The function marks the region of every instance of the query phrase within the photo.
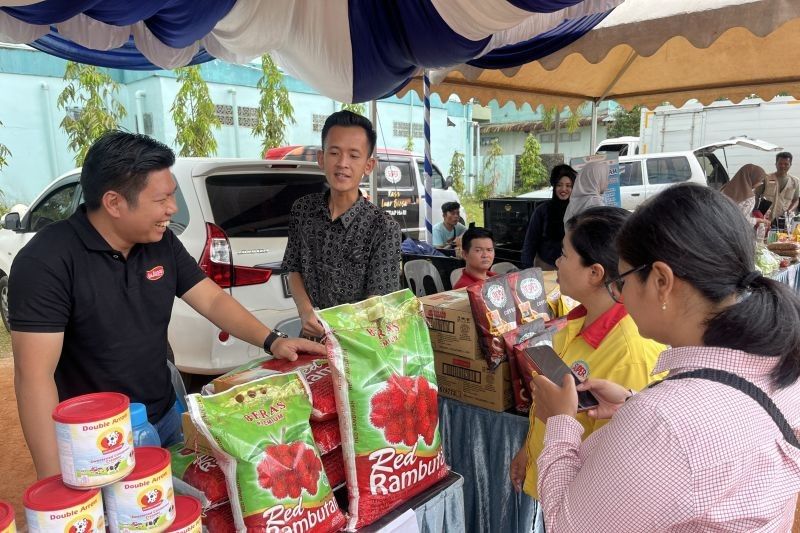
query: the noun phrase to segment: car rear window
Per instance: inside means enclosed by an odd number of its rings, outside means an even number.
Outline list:
[[[211,176],[206,179],[206,188],[215,224],[221,227],[229,237],[287,237],[291,206],[297,199],[308,194],[322,192],[328,189],[323,175],[311,175],[271,173],[267,174],[230,174]]]
[[[676,156],[672,157],[667,157],[651,158],[646,161],[647,166],[648,184],[670,184],[683,182],[691,179],[691,169],[690,164],[687,158],[682,156]]]

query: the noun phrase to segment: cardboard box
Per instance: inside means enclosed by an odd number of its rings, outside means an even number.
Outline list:
[[[472,360],[445,353],[435,352],[434,356],[439,396],[455,399],[472,405],[495,411],[504,411],[513,406],[513,396],[509,365],[507,361],[502,363],[493,371],[489,371],[485,360]]]
[[[188,413],[184,412],[182,415],[182,428],[184,440],[184,447],[193,450],[198,453],[208,455],[212,455],[211,446],[206,437],[199,432],[193,423]]]
[[[443,292],[420,298],[429,327],[432,346],[435,352],[447,353],[474,360],[484,359],[479,344],[479,338],[466,289],[451,291]]]

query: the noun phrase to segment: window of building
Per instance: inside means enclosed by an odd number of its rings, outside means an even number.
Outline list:
[[[329,115],[321,114],[312,114],[312,132],[321,132],[324,126],[324,124]]]
[[[540,143],[554,143],[555,141],[555,134],[553,133],[542,133],[544,134],[540,134]]]
[[[233,125],[233,109],[231,105],[215,105],[215,113],[221,124],[222,125]]]
[[[424,129],[422,123],[417,123],[409,124],[409,122],[395,121],[393,124],[393,134],[395,137],[408,138],[410,131],[412,133],[414,138],[424,138]]]
[[[238,121],[240,126],[248,128],[254,128],[256,124],[257,120],[258,112],[258,108],[254,107],[248,107],[238,106]]]
[[[577,142],[581,140],[581,133],[577,132],[571,133],[565,132],[560,134],[560,142]]]

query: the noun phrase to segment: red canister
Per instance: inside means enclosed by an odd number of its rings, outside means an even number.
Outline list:
[[[167,530],[167,532],[180,533],[202,533],[202,521],[201,523],[202,508],[201,503],[196,499],[188,496],[180,495],[175,496],[176,516],[174,522]]]
[[[92,531],[104,531],[105,527],[103,503],[99,489],[81,490],[74,489],[65,485],[60,474],[39,481],[30,486],[23,495],[23,502],[29,531],[33,533],[59,531],[74,533],[82,533]]]

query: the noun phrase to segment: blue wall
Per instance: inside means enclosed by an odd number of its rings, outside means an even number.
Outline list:
[[[68,149],[68,139],[59,126],[65,112],[56,108],[56,99],[66,85],[62,78],[66,65],[64,60],[25,47],[0,45],[0,141],[13,152],[8,166],[0,170],[0,189],[5,195],[5,204],[28,203],[51,181],[74,167],[74,154]],[[141,72],[109,70],[109,74],[121,85],[118,98],[128,112],[120,127],[136,132],[136,93],[142,91],[142,112],[152,116],[152,136],[178,150],[174,143],[176,130],[171,118],[170,109],[178,89],[174,71]],[[431,100],[431,156],[446,175],[454,150],[469,153],[466,120],[469,112],[458,102],[441,102],[435,94]],[[234,89],[238,107],[257,107],[259,95],[256,85],[261,73],[259,65],[236,65],[216,61],[202,65],[201,72],[209,87],[212,100],[219,105],[231,105]],[[301,81],[287,76],[284,80],[289,91],[296,123],[287,126],[288,144],[320,144],[320,133],[313,131],[313,115],[327,115],[340,108],[340,104],[316,93]],[[416,94],[411,93],[400,99],[393,97],[378,102],[378,147],[405,148],[407,137],[394,135],[394,122],[410,122],[422,125],[423,119],[422,101]],[[214,132],[220,157],[236,157],[235,127],[227,125]],[[259,157],[261,140],[253,137],[249,128],[240,125],[238,138],[240,157]],[[423,153],[423,138],[414,138],[414,152]],[[447,127],[448,120],[455,125]]]

